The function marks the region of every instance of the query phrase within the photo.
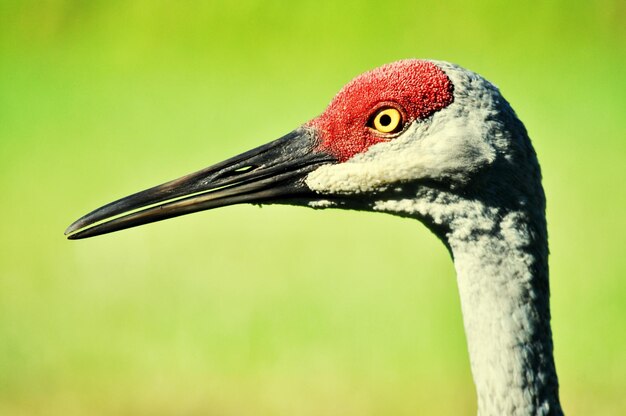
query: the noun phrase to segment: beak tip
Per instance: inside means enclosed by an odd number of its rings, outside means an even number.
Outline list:
[[[75,223],[73,223],[69,226],[68,226],[64,232],[64,235],[70,237],[69,235],[73,232],[76,231],[77,227],[76,227]]]
[[[77,235],[77,231],[79,231],[82,227],[83,229],[83,223],[82,218],[72,223],[65,229],[64,234],[67,238],[71,240],[78,239]]]
[[[77,227],[72,229],[71,225],[65,232],[64,234],[68,241],[69,240],[77,240],[86,238],[92,236],[90,232],[89,233],[90,229],[82,230],[81,229]],[[93,234],[94,235],[99,235],[97,234]]]

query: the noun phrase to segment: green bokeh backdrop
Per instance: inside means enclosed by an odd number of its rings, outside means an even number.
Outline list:
[[[335,92],[356,74],[393,60],[409,57],[437,58],[459,63],[496,82],[526,124],[542,162],[548,200],[555,344],[563,405],[570,415],[614,415],[626,413],[626,283],[625,236],[626,170],[626,7],[623,1],[430,2],[208,1],[0,1],[0,372],[0,415],[243,415],[346,415],[475,414],[475,404],[453,267],[445,248],[418,222],[383,215],[302,208],[238,206],[197,214],[85,241],[67,242],[61,233],[72,220],[103,203],[197,169],[282,135],[321,112]]]

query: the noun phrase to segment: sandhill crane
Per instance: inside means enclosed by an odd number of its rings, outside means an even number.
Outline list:
[[[473,377],[476,385],[479,415],[561,415],[550,323],[547,238],[544,195],[539,164],[525,128],[497,88],[477,74],[447,62],[411,59],[388,64],[356,77],[339,92],[322,114],[281,138],[197,172],[110,203],[80,218],[66,230],[69,239],[80,239],[198,211],[240,203],[289,204],[321,208],[329,207],[384,212],[420,220],[443,241],[454,260]]]

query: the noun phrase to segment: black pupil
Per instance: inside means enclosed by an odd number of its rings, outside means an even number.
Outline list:
[[[381,116],[379,121],[382,126],[388,126],[391,122],[391,118],[389,115],[385,114]]]

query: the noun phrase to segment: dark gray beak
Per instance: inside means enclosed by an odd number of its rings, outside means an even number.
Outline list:
[[[79,219],[69,226],[65,232],[69,239],[78,239],[90,237],[213,208],[243,203],[288,203],[293,200],[315,200],[318,196],[303,182],[307,174],[322,165],[337,162],[336,158],[318,149],[318,140],[314,130],[306,127],[302,127],[274,141],[197,172],[115,201],[95,210]]]

